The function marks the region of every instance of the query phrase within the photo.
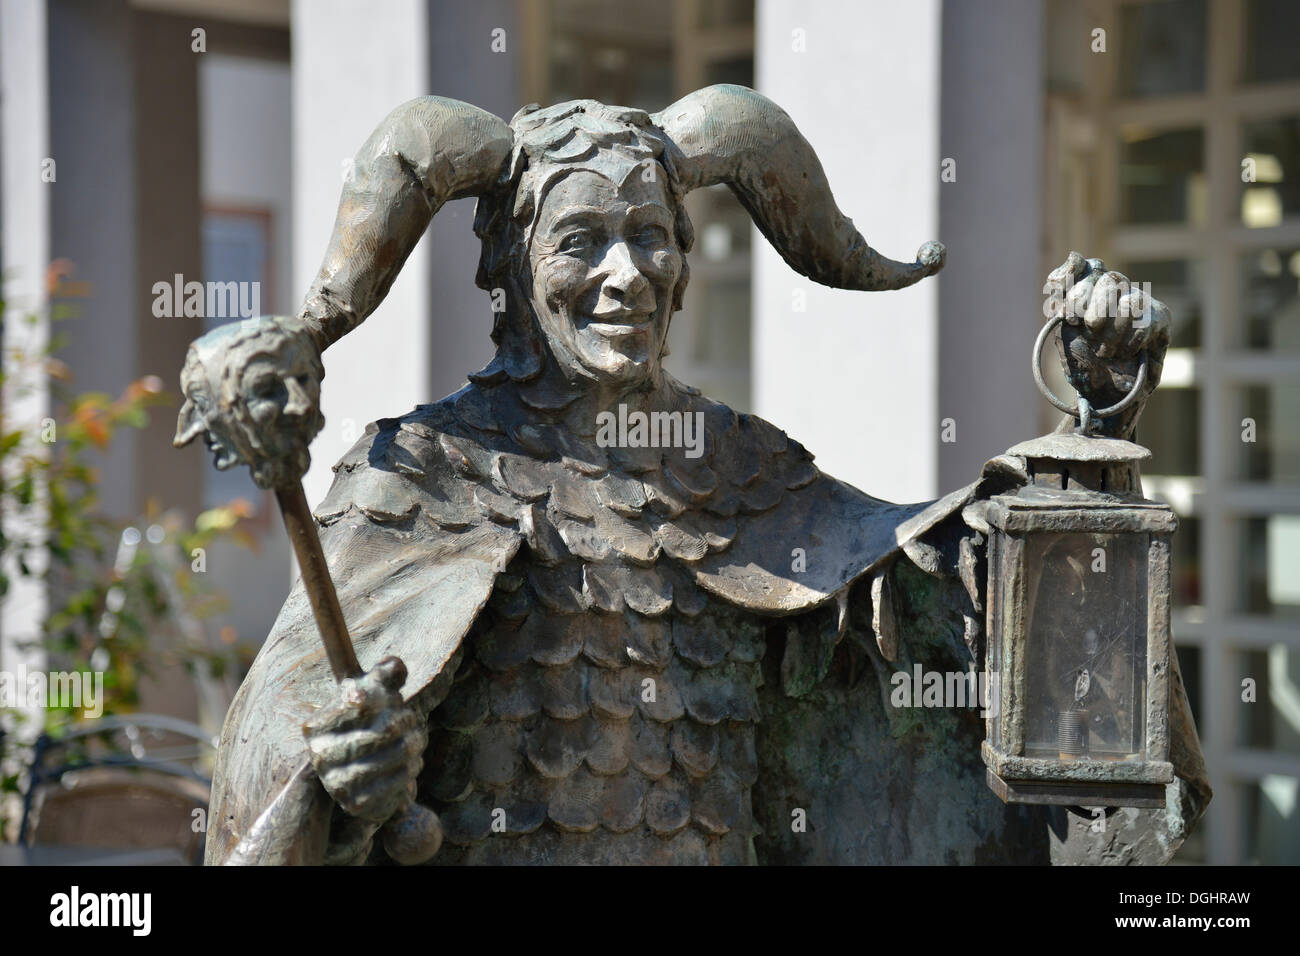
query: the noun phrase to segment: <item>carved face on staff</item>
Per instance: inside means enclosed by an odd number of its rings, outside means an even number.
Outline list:
[[[185,401],[180,412],[175,443],[179,448],[201,435],[218,469],[225,470],[240,464],[249,464],[255,484],[267,489],[296,482],[309,467],[308,445],[324,424],[319,408],[320,381],[324,372],[318,355],[302,335],[302,324],[293,319],[260,317],[221,327],[193,342],[181,378]]]

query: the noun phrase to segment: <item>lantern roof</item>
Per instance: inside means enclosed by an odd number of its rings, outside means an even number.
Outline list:
[[[1047,459],[1066,462],[1099,462],[1118,463],[1142,461],[1151,457],[1151,452],[1143,446],[1120,439],[1080,435],[1075,433],[1052,433],[1019,443],[1008,450],[1006,454],[1032,459]]]

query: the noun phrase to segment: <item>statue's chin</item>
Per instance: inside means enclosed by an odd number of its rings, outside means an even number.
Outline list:
[[[640,349],[624,351],[606,347],[598,352],[586,350],[577,357],[584,373],[583,377],[600,386],[630,389],[648,383],[653,377],[655,365]]]
[[[268,456],[260,457],[253,465],[251,469],[252,478],[259,487],[270,489],[291,486],[300,480],[310,467],[310,454],[304,447],[272,453]]]
[[[213,458],[215,468],[220,471],[228,470],[235,467],[241,463],[239,457],[235,454],[224,449],[219,450],[214,450]]]

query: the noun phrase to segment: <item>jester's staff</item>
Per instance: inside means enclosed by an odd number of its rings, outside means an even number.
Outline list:
[[[319,386],[324,369],[304,325],[295,318],[261,317],[221,326],[192,343],[180,380],[185,398],[174,443],[179,448],[202,436],[221,471],[245,463],[258,487],[274,489],[335,681],[364,677],[350,637],[300,480],[310,464],[308,445],[325,424],[319,409]],[[435,814],[409,799],[383,824],[384,849],[400,864],[422,863],[433,856],[441,844],[442,830]],[[273,832],[278,815],[273,805],[254,827],[258,838],[244,841],[255,850],[245,853],[241,862],[263,862],[280,836]],[[404,667],[395,659],[379,663],[390,681],[399,687],[405,676]],[[310,761],[305,761],[294,776],[303,779],[312,773]]]

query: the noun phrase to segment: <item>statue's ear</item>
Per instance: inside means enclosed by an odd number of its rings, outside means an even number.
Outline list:
[[[193,400],[187,397],[178,413],[178,421],[176,434],[173,440],[174,447],[180,448],[187,445],[202,434],[206,428],[206,421]]]

